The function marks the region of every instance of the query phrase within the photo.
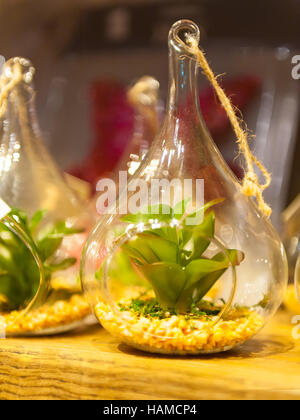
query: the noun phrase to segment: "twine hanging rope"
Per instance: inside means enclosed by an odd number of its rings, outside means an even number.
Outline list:
[[[4,117],[7,107],[7,103],[9,95],[17,85],[23,82],[27,83],[31,82],[34,72],[34,68],[30,66],[26,73],[23,72],[22,65],[29,66],[28,60],[21,58],[17,57],[10,60],[4,65],[3,72],[0,79],[0,118]],[[5,74],[8,70],[9,75]]]
[[[252,196],[256,197],[259,210],[268,218],[271,214],[272,210],[265,202],[263,196],[263,191],[271,184],[271,175],[264,166],[251,151],[248,143],[246,131],[242,129],[231,102],[219,84],[202,51],[198,46],[198,41],[191,34],[185,34],[187,46],[191,53],[196,57],[198,62],[207,78],[213,87],[218,97],[221,104],[225,110],[235,133],[240,153],[244,156],[246,164],[246,169],[241,188],[243,193],[247,196]],[[264,177],[265,181],[265,184],[260,184],[254,170],[254,164],[258,167]]]

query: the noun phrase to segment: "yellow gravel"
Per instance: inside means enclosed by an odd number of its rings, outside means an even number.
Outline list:
[[[29,312],[23,316],[20,311],[16,311],[0,316],[1,325],[0,326],[2,330],[6,332],[6,334],[18,334],[34,332],[35,333],[46,329],[59,327],[76,322],[84,318],[90,314],[90,307],[82,295],[77,294],[66,300],[59,300],[50,305],[46,304],[35,310]]]
[[[263,325],[263,318],[255,312],[248,309],[233,309],[227,317],[216,324],[217,316],[210,317],[209,319],[202,317],[195,319],[186,320],[184,315],[174,315],[163,319],[138,316],[131,311],[114,312],[111,307],[103,303],[98,303],[95,308],[95,313],[104,327],[110,332],[128,344],[137,348],[151,352],[171,354],[192,354],[218,352],[227,350],[251,338]]]

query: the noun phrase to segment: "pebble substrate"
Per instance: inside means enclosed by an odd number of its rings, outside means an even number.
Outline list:
[[[192,318],[188,319],[186,315],[172,315],[163,319],[141,316],[130,310],[120,312],[113,310],[111,306],[100,301],[94,308],[96,315],[104,327],[110,332],[126,343],[137,348],[151,352],[170,354],[189,354],[208,353],[224,351],[244,342],[252,337],[263,325],[263,318],[256,312],[247,308],[233,308],[227,316],[222,318],[216,324],[217,316],[204,316],[197,318]],[[122,300],[120,305],[125,303]]]
[[[69,300],[59,300],[50,305],[45,304],[37,309],[30,311],[23,316],[19,311],[13,311],[7,314],[0,315],[1,327],[7,334],[18,334],[34,332],[35,333],[51,328],[60,327],[64,325],[71,324],[84,318],[90,314],[90,308],[84,297],[78,294],[74,294]]]

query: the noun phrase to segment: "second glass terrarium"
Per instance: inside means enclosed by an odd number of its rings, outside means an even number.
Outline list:
[[[296,296],[298,300],[299,304],[300,302],[300,255],[299,253],[296,264],[294,272],[294,283]],[[297,313],[299,308],[297,304],[293,305],[297,308],[296,311]]]
[[[93,218],[87,209],[76,195],[68,186],[59,170],[48,153],[42,141],[35,113],[34,94],[32,83],[34,69],[28,60],[18,57],[10,60],[4,65],[1,82],[0,159],[0,197],[6,201],[11,209],[9,216],[20,228],[33,245],[43,266],[38,268],[37,262],[8,224],[0,223],[0,312],[6,335],[20,335],[50,334],[69,330],[81,324],[91,312],[83,296],[79,279],[79,258]]]
[[[196,59],[184,41],[186,32],[199,40],[199,28],[191,21],[183,20],[174,24],[169,33],[169,96],[166,114],[162,127],[145,159],[115,203],[110,206],[89,237],[83,254],[81,272],[83,283],[95,313],[102,325],[127,344],[146,351],[175,354],[191,354],[217,352],[227,350],[247,340],[257,333],[278,308],[282,300],[287,280],[287,267],[284,249],[276,232],[268,221],[261,215],[253,201],[242,193],[240,184],[227,165],[213,142],[202,118],[198,103],[197,75],[198,71]]]
[[[120,171],[127,171],[129,175],[133,175],[145,157],[158,130],[159,123],[158,119],[158,105],[159,83],[156,79],[150,76],[142,76],[127,92],[127,97],[134,110],[134,127],[132,137],[124,151],[123,155],[116,170],[117,176]]]

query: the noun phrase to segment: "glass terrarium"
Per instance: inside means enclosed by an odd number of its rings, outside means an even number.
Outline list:
[[[243,194],[239,183],[217,149],[203,121],[199,107],[197,85],[198,69],[196,58],[187,47],[185,37],[186,32],[199,40],[199,28],[191,21],[184,20],[173,24],[169,34],[169,96],[164,122],[146,157],[116,201],[108,194],[106,211],[87,240],[81,262],[81,277],[89,300],[98,319],[105,328],[124,342],[139,349],[151,352],[177,354],[192,354],[224,351],[244,342],[258,332],[278,308],[282,300],[287,280],[287,265],[283,246],[276,232],[251,199]]]
[[[32,84],[34,69],[28,60],[16,57],[8,61],[4,66],[1,78],[0,163],[0,196],[11,208],[9,216],[27,236],[43,266],[37,267],[37,261],[15,233],[10,231],[8,224],[0,223],[0,312],[6,335],[30,334],[48,334],[69,330],[81,324],[91,312],[83,296],[79,279],[79,260],[82,248],[93,219],[90,213],[70,187],[48,153],[41,138],[35,112],[34,95]]]
[[[1,310],[0,315],[0,337],[3,338],[6,336],[6,313],[5,309],[9,309],[9,302],[21,302],[27,301],[26,306],[15,318],[16,323],[20,317],[21,317],[35,304],[40,295],[37,291],[42,288],[45,283],[45,271],[38,251],[34,242],[28,233],[24,230],[20,219],[4,201],[0,198],[0,239],[1,243],[0,248],[1,257],[0,258],[1,262],[0,305]],[[35,282],[34,286],[29,283],[27,284],[23,283],[21,288],[14,285],[11,274],[18,273],[17,265],[23,264],[20,258],[23,254],[30,263],[29,271],[35,272]],[[15,281],[23,282],[23,279],[15,276]],[[14,250],[15,259],[11,258],[11,250]],[[31,290],[35,288],[34,292]]]
[[[127,94],[128,101],[132,106],[134,110],[134,125],[132,137],[124,151],[123,155],[118,165],[116,172],[123,171],[127,171],[129,175],[133,175],[146,155],[156,134],[157,134],[159,124],[158,119],[158,104],[159,82],[154,78],[150,76],[143,76],[130,88],[128,89]]]
[[[300,304],[300,253],[299,255],[296,263],[294,275],[295,287],[296,296]],[[298,310],[298,305],[295,305],[297,308]]]

